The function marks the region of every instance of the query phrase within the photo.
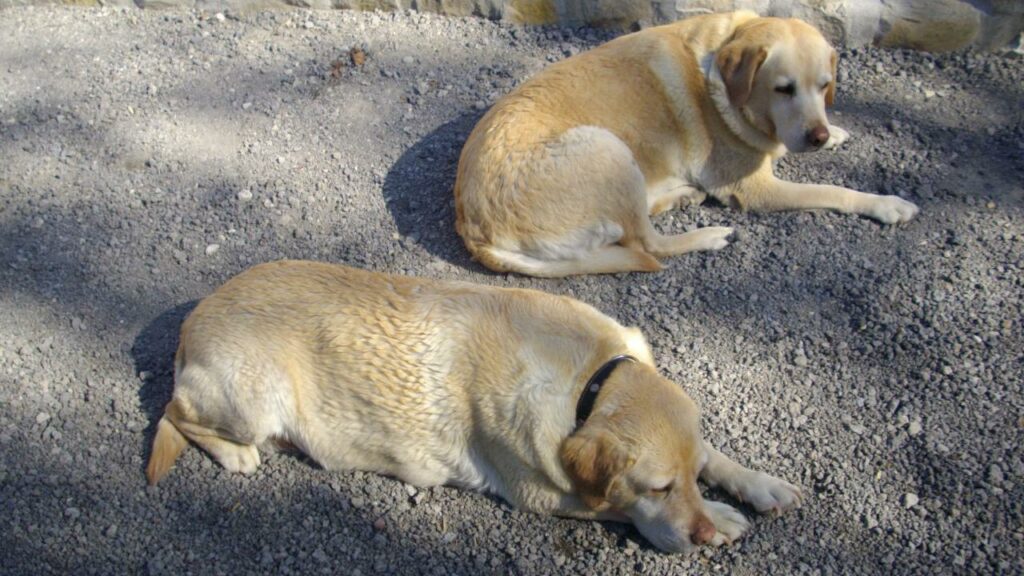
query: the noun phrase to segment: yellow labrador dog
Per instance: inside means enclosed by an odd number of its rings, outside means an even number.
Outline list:
[[[750,11],[696,17],[631,34],[551,66],[496,103],[475,127],[462,150],[455,187],[457,228],[470,252],[490,269],[542,276],[660,270],[658,258],[698,250],[715,250],[726,246],[731,227],[710,227],[667,237],[654,229],[648,217],[686,202],[701,203],[707,194],[736,208],[753,210],[828,209],[865,215],[890,224],[909,220],[919,211],[915,205],[897,197],[868,194],[832,185],[798,184],[775,178],[771,163],[788,151],[805,152],[840,143],[849,134],[829,124],[825,109],[834,99],[837,55],[818,31],[802,21],[759,17]]]
[[[762,511],[783,511],[798,505],[801,491],[783,480],[742,467],[702,441],[697,407],[679,386],[657,374],[645,337],[578,301],[534,291],[392,276],[322,263],[284,261],[260,265],[238,275],[200,303],[184,322],[176,358],[174,396],[159,422],[147,470],[150,484],[161,480],[191,439],[229,470],[251,474],[261,462],[258,447],[284,443],[294,445],[329,470],[361,469],[391,475],[417,486],[452,484],[491,492],[524,509],[540,513],[631,522],[655,545],[666,551],[687,551],[700,544],[724,544],[741,536],[750,526],[744,516],[727,504],[704,500],[697,484],[698,476]]]

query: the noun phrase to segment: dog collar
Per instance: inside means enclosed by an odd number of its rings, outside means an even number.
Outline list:
[[[636,362],[636,358],[629,355],[618,355],[613,357],[598,368],[598,370],[589,378],[577,403],[576,410],[576,428],[581,427],[591,413],[593,409],[596,399],[604,383],[618,365],[623,362]]]

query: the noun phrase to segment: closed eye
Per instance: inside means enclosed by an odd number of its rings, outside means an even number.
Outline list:
[[[669,493],[673,486],[674,482],[670,482],[661,487],[655,488],[650,489],[649,494],[657,496],[663,496]]]
[[[826,82],[819,87],[819,90],[822,91],[826,90],[829,85],[829,82]]]
[[[789,96],[793,96],[795,93],[795,83],[789,83],[784,85],[778,86],[775,89],[776,92]]]

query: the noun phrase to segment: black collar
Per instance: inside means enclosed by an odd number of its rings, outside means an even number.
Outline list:
[[[619,364],[626,361],[631,362],[636,362],[636,358],[629,355],[617,355],[612,358],[599,367],[587,382],[577,403],[576,410],[576,428],[581,427],[591,413],[593,409],[596,399],[605,381]]]

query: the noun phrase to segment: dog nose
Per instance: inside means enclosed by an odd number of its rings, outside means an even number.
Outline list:
[[[818,125],[806,133],[806,141],[809,146],[816,148],[823,146],[828,140],[829,134],[828,128],[823,125]]]
[[[709,543],[715,535],[716,530],[712,522],[705,516],[701,515],[695,519],[691,527],[691,542],[696,545],[703,545]]]

